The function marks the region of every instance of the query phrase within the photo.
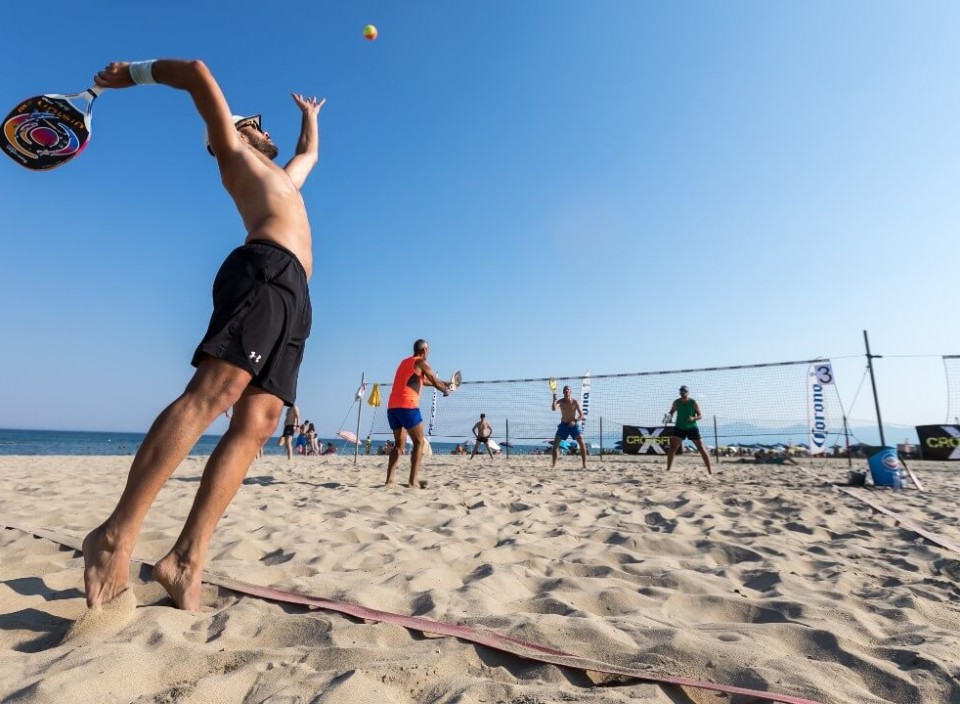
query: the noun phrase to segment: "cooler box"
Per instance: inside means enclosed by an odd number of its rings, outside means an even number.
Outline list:
[[[883,446],[874,449],[868,457],[868,464],[873,482],[877,486],[887,486],[901,489],[901,470],[902,466],[899,460],[896,448]]]

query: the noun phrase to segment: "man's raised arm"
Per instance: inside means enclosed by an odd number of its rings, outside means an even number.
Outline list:
[[[219,157],[242,149],[241,141],[233,124],[228,104],[218,84],[205,64],[199,60],[161,59],[157,60],[133,62],[112,62],[95,75],[95,83],[99,86],[117,89],[130,87],[139,84],[159,83],[188,92],[207,126],[211,148]]]
[[[302,112],[302,120],[301,131],[294,156],[284,168],[297,188],[301,189],[307,177],[317,163],[319,155],[319,140],[318,117],[319,112],[325,103],[325,98],[307,98],[299,94],[292,94],[294,101]]]

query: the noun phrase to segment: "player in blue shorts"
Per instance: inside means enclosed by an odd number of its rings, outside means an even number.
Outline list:
[[[583,416],[579,404],[571,395],[571,390],[569,386],[563,386],[563,398],[558,400],[555,391],[553,395],[551,410],[555,412],[558,408],[561,412],[561,421],[557,428],[552,450],[552,467],[555,467],[559,447],[562,440],[572,437],[578,441],[583,468],[586,469],[586,462],[587,450],[583,439],[579,422]]]

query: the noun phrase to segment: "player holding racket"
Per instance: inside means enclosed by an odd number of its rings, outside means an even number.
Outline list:
[[[586,459],[588,452],[582,435],[582,431],[579,421],[584,417],[578,402],[572,398],[572,392],[570,386],[564,386],[562,399],[557,399],[555,388],[555,382],[551,379],[552,400],[551,411],[561,410],[561,421],[558,425],[552,447],[552,461],[551,468],[555,467],[561,442],[571,436],[575,439],[579,446],[583,469],[586,469]]]
[[[665,423],[669,421],[676,412],[677,418],[667,456],[667,472],[671,469],[675,454],[682,444],[683,440],[688,439],[694,443],[705,464],[708,474],[712,474],[712,470],[709,456],[703,444],[697,423],[703,416],[698,402],[690,397],[688,387],[684,385],[679,388],[679,398],[674,401],[664,419]]]
[[[96,606],[112,600],[126,589],[130,560],[143,520],[158,492],[213,420],[233,406],[231,424],[207,462],[193,505],[181,533],[170,552],[156,564],[153,573],[180,609],[199,609],[202,569],[213,532],[260,448],[277,427],[282,410],[295,402],[298,373],[311,323],[311,308],[307,283],[312,271],[311,230],[300,189],[319,158],[318,114],[325,101],[292,95],[302,114],[301,132],[294,157],[282,168],[272,162],[278,151],[257,117],[234,117],[210,70],[200,61],[159,60],[133,63],[111,63],[94,77],[97,86],[121,89],[153,82],[188,92],[206,125],[208,150],[216,157],[223,185],[233,199],[247,229],[242,244],[226,258],[213,285],[213,310],[209,327],[191,362],[197,369],[183,393],[157,417],[132,463],[126,485],[113,514],[83,540],[84,578],[87,605]]]
[[[427,361],[429,353],[429,343],[423,339],[417,339],[413,346],[413,355],[404,359],[398,365],[387,406],[388,423],[394,435],[395,442],[389,457],[385,485],[394,484],[396,466],[408,433],[413,443],[410,455],[410,473],[407,486],[411,488],[422,488],[427,484],[418,480],[420,466],[425,443],[422,416],[419,406],[421,390],[426,386],[431,386],[439,390],[446,396],[450,394],[450,384],[438,378]]]

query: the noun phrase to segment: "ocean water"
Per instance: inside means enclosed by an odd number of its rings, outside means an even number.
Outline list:
[[[0,455],[43,455],[47,456],[68,455],[134,455],[146,437],[143,433],[70,431],[0,429]],[[190,456],[209,456],[222,436],[218,435],[204,435],[191,451]],[[339,454],[354,454],[354,446],[339,438],[320,440],[323,444],[333,442]],[[277,438],[271,438],[264,447],[265,455],[285,455],[285,449],[277,446]],[[454,449],[456,443],[433,441],[432,446],[436,454],[447,454]],[[373,438],[373,452],[388,438]],[[472,444],[467,447],[468,451],[472,450]],[[360,452],[365,452],[362,446]]]
[[[64,431],[0,429],[0,455],[134,455],[143,441],[145,433]],[[202,436],[190,455],[209,455],[221,436]]]

